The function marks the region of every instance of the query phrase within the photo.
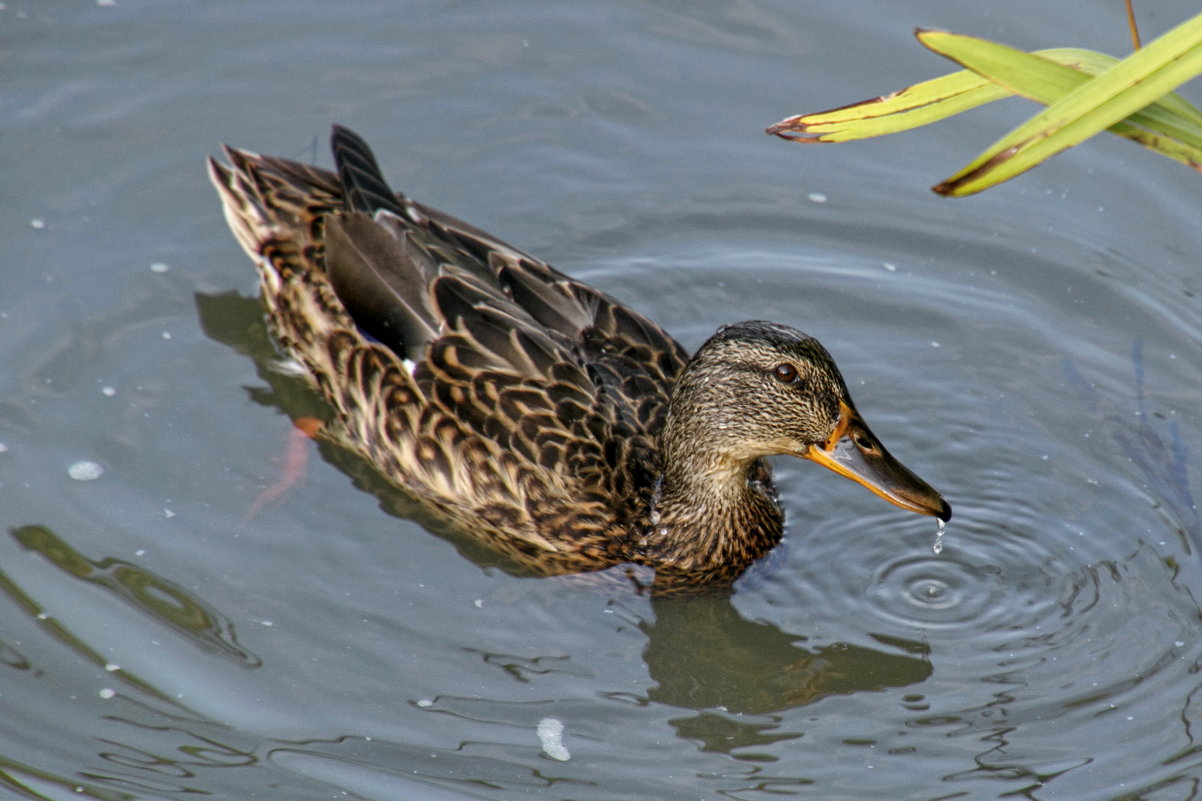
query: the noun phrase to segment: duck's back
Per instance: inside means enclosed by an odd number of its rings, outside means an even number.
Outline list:
[[[393,481],[439,512],[535,569],[555,573],[602,567],[629,559],[628,545],[637,536],[657,470],[656,435],[662,428],[672,384],[688,357],[678,344],[650,320],[467,223],[391,192],[364,141],[338,127],[332,136],[338,175],[302,164],[226,148],[232,167],[209,162],[232,230],[259,268],[264,301],[275,338],[305,368],[334,411],[323,433],[362,455]]]

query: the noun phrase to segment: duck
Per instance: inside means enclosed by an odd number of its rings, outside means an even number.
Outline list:
[[[334,171],[224,145],[225,164],[211,157],[207,166],[231,230],[256,267],[268,329],[285,356],[296,363],[330,408],[317,436],[361,457],[421,507],[538,576],[577,574],[624,566],[651,570],[654,591],[727,588],[783,538],[784,516],[767,457],[783,454],[812,461],[856,482],[900,508],[948,521],[952,509],[939,493],[890,454],[860,416],[834,359],[818,340],[784,323],[752,320],[723,325],[691,355],[665,330],[637,311],[467,222],[393,191],[366,141],[337,124],[331,134]]]

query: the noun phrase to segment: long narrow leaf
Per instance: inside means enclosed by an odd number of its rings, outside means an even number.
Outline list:
[[[1046,105],[1051,105],[1092,80],[1089,73],[1099,74],[1120,60],[1090,51],[1075,51],[1076,56],[1089,61],[1087,73],[1080,61],[1073,68],[1052,62],[1043,57],[988,43],[992,47],[1003,51],[993,56],[988,77],[1001,87]],[[1173,92],[1127,117],[1128,126],[1117,123],[1109,127],[1110,131],[1159,150],[1157,143],[1177,140],[1181,146],[1175,150],[1192,153],[1191,162],[1202,162],[1202,113]],[[1150,138],[1138,132],[1141,127],[1156,135]],[[990,56],[984,48],[977,55]],[[979,64],[978,68],[984,71],[986,66]]]
[[[1010,178],[1140,110],[1179,85],[1202,72],[1202,14],[1197,15],[1071,92],[1005,136],[962,170],[934,188],[938,193],[968,195]],[[1001,57],[1003,74],[1014,65],[1013,49],[983,40],[928,30],[919,35],[926,46],[982,74],[994,75]]]
[[[1013,87],[1010,91],[970,70],[961,71],[907,87],[887,95],[833,109],[789,117],[769,127],[766,132],[799,143],[830,143],[851,141],[900,132],[936,122],[1009,95],[1012,90],[1046,105],[1060,98],[1035,90],[1011,75]],[[1064,87],[1062,95],[1116,63],[1119,59],[1094,51],[1072,48],[1054,48],[1032,54],[1072,72],[1078,80]],[[1147,125],[1160,133],[1175,137],[1195,135],[1202,131],[1202,112],[1173,92],[1150,107],[1149,111],[1163,107],[1171,115],[1162,119],[1141,120],[1139,124]]]
[[[1049,50],[1039,51],[1035,53],[1059,64],[1073,68],[1090,75],[1098,75],[1119,62],[1119,58],[1095,51],[1076,48],[1059,48]],[[1170,92],[1160,98],[1152,107],[1162,105],[1175,114],[1187,120],[1190,124],[1202,127],[1202,112],[1175,92]]]
[[[1011,93],[969,70],[955,73],[908,87],[892,94],[825,111],[788,118],[769,127],[766,132],[793,141],[805,143],[822,143],[850,141],[895,133],[933,123],[992,101],[1004,98]]]

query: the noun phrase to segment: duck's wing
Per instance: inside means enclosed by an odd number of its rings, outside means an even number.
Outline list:
[[[554,374],[558,365],[571,364],[583,369],[586,377],[576,390],[610,395],[619,415],[631,414],[630,422],[647,431],[659,429],[673,381],[688,357],[677,342],[649,319],[471,224],[391,192],[365,142],[352,132],[336,126],[331,140],[347,210],[330,216],[326,224],[326,267],[333,287],[353,319],[364,332],[420,366],[428,358],[433,366],[450,360],[470,369],[537,381]]]
[[[666,412],[671,387],[687,356],[677,343],[649,320],[476,227],[392,192],[365,143],[350,131],[337,128],[332,139],[339,173],[228,148],[230,167],[209,162],[231,228],[258,266],[270,323],[280,343],[305,366],[336,413],[327,433],[373,462],[382,472],[460,521],[489,526],[495,536],[508,537],[509,553],[610,549],[615,520],[629,519],[655,475],[654,436]]]

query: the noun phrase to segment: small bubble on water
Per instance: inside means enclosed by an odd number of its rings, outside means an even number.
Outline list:
[[[543,753],[553,759],[560,761],[569,761],[571,752],[564,746],[562,739],[565,725],[557,719],[548,717],[539,721],[536,728],[536,732],[542,746]]]
[[[98,479],[103,475],[103,468],[98,463],[89,461],[79,461],[69,466],[68,471],[68,476],[72,479],[78,481],[90,481]]]
[[[944,545],[943,540],[946,528],[946,521],[937,518],[937,527],[936,536],[932,546],[933,553],[936,555],[941,555]]]

